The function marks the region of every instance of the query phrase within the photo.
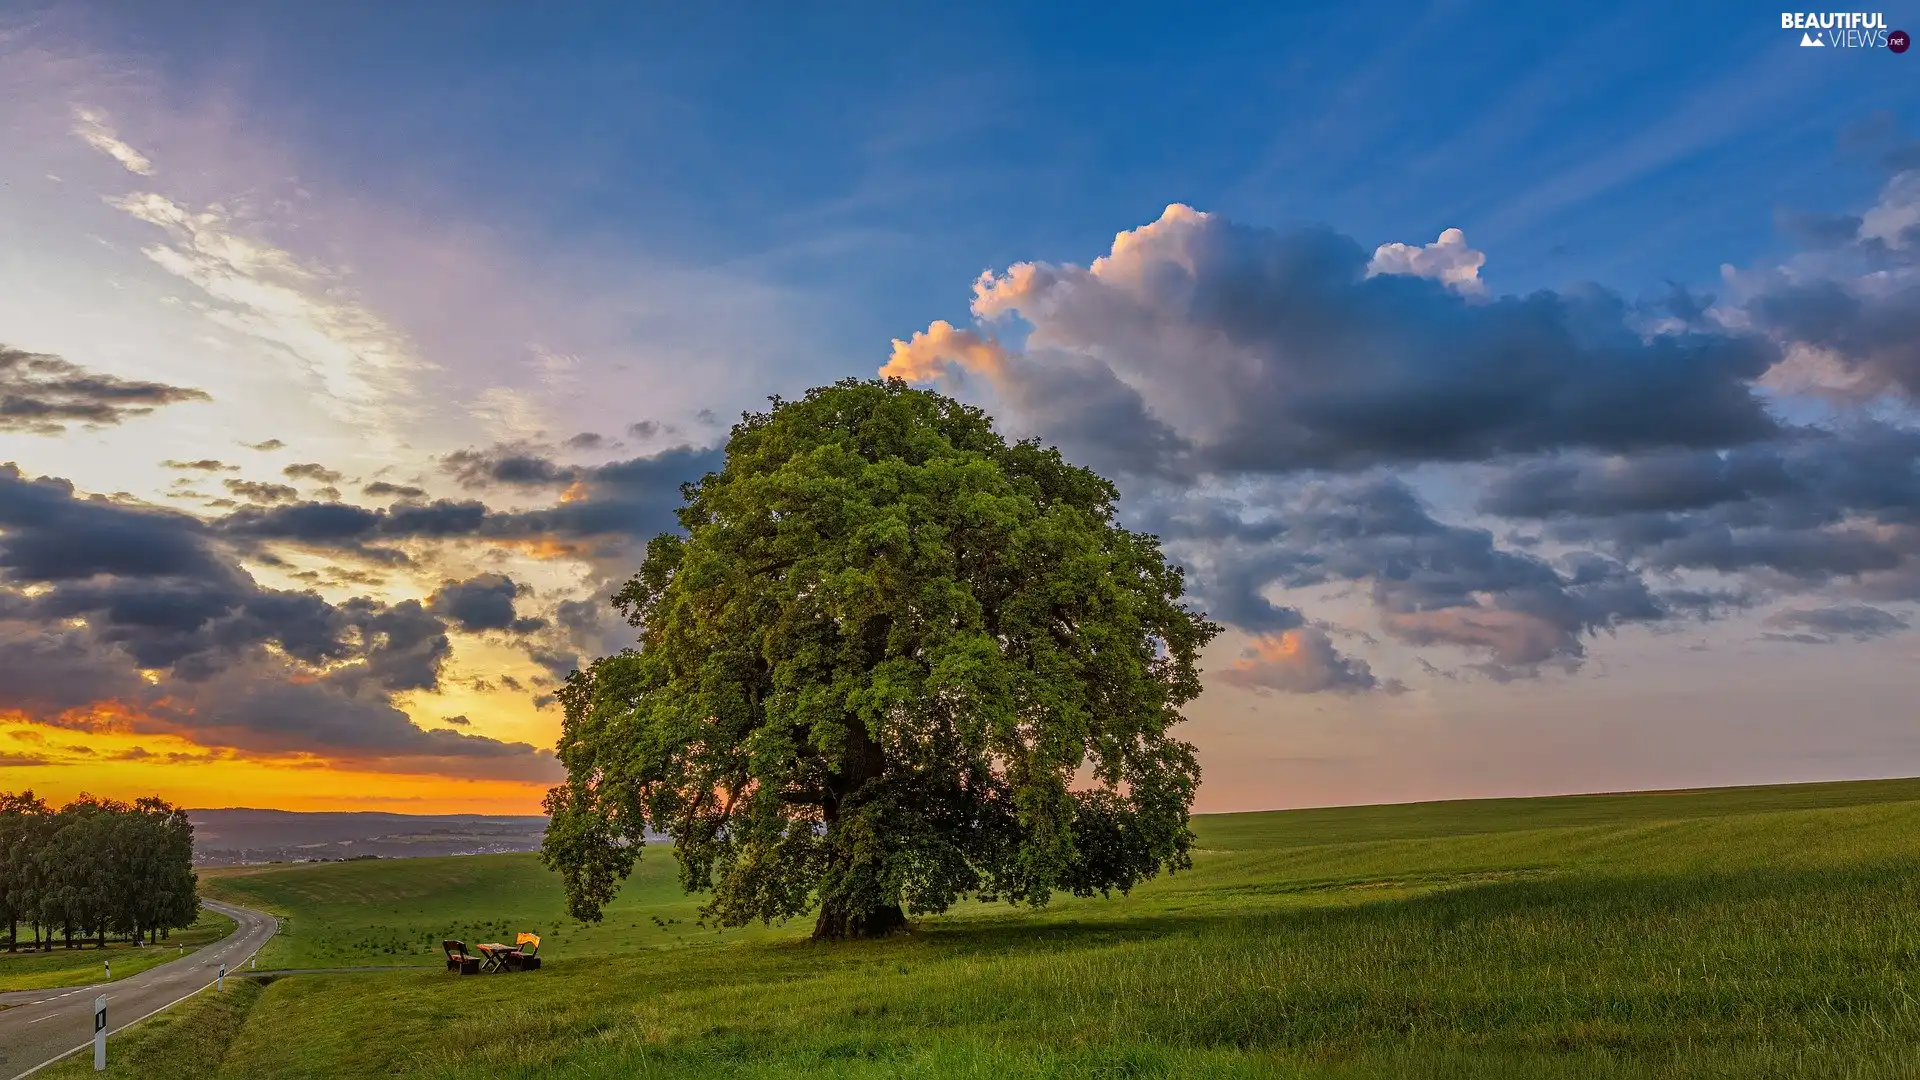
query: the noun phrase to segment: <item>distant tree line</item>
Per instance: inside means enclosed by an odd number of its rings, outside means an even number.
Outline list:
[[[57,937],[70,949],[90,938],[103,948],[109,935],[139,944],[166,939],[171,929],[189,927],[198,915],[197,877],[192,868],[193,828],[185,812],[154,796],[130,804],[83,794],[57,811],[28,791],[17,794],[0,792],[0,919],[6,920],[8,952],[19,949],[23,927],[31,929],[32,947],[50,951]]]

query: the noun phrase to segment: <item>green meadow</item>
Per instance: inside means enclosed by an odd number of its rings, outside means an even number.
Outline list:
[[[693,924],[696,901],[677,894],[669,853],[654,849],[601,926],[581,927],[562,918],[558,885],[530,855],[272,867],[208,877],[206,893],[289,916],[293,932],[262,955],[262,966],[435,965],[431,970],[281,978],[229,984],[117,1039],[109,1074],[193,1077],[842,1077],[1290,1077],[1311,1078],[1914,1077],[1920,1068],[1920,780],[1340,809],[1199,817],[1196,868],[1111,900],[1065,900],[1039,913],[978,905],[919,921],[913,934],[878,943],[813,945],[801,925],[716,933]],[[521,928],[542,931],[549,965],[539,973],[459,978],[437,969],[440,936],[495,941]],[[70,1061],[49,1075],[90,1074],[90,1062]]]
[[[112,960],[112,978],[121,979],[174,959],[201,946],[223,938],[235,928],[233,920],[204,908],[192,926],[172,933],[164,944],[136,947],[123,941],[110,941],[103,950],[89,942],[70,950],[57,943],[51,952],[31,951],[26,942],[13,954],[0,949],[0,991],[26,990],[77,985],[101,981],[107,970],[103,961]]]

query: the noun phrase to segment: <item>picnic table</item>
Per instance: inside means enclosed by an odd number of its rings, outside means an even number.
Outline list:
[[[442,945],[448,959],[448,970],[463,974],[498,973],[512,971],[536,970],[541,966],[537,952],[540,940],[537,934],[521,933],[513,947],[496,942],[481,944],[470,950],[464,942],[452,939],[444,940]]]
[[[498,943],[483,943],[477,947],[483,958],[481,973],[505,971],[508,958],[515,951],[513,947]]]

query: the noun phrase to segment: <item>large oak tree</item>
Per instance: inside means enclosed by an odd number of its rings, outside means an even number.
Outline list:
[[[1182,605],[1183,573],[1164,559],[1156,539],[1116,525],[1114,485],[1033,442],[1006,442],[981,410],[897,382],[846,381],[745,417],[732,431],[723,469],[683,488],[682,535],[660,535],[614,602],[639,631],[637,645],[572,674],[559,696],[566,714],[558,751],[569,778],[549,794],[545,861],[564,875],[571,912],[595,920],[631,869],[649,828],[672,836],[685,889],[713,892],[703,915],[722,926],[798,916],[818,906],[816,938],[876,937],[903,927],[907,914],[942,911],[965,895],[1042,905],[1055,890],[1101,895],[1190,864],[1189,808],[1200,777],[1192,746],[1169,735],[1200,688],[1196,654],[1219,628]]]

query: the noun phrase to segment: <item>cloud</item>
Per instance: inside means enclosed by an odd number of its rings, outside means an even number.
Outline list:
[[[251,481],[240,479],[228,479],[223,481],[225,488],[233,494],[250,502],[262,504],[270,504],[290,502],[298,498],[298,490],[288,485]]]
[[[243,443],[247,448],[262,452],[276,451],[284,448],[286,444],[280,439],[275,438],[256,443]]]
[[[1406,482],[1382,475],[1268,486],[1233,499],[1218,496],[1195,510],[1182,499],[1143,511],[1141,524],[1164,537],[1169,551],[1193,569],[1194,594],[1213,616],[1259,634],[1294,630],[1307,622],[1298,609],[1273,603],[1269,590],[1350,588],[1367,601],[1387,636],[1415,646],[1447,645],[1486,655],[1485,672],[1502,677],[1531,674],[1545,665],[1575,667],[1585,658],[1585,638],[1627,625],[1673,619],[1684,605],[1655,593],[1629,564],[1591,551],[1571,551],[1552,559],[1499,545],[1493,531],[1439,521]]]
[[[1783,360],[1769,382],[1791,391],[1820,393],[1843,400],[1861,400],[1888,394],[1920,402],[1920,167],[1895,174],[1884,186],[1875,205],[1861,215],[1830,222],[1819,258],[1804,258],[1749,282],[1756,292],[1739,306],[1739,316],[1782,341]]]
[[[1155,222],[1118,235],[1110,251],[1087,266],[1023,263],[977,281],[971,312],[984,326],[1023,321],[1029,329],[1019,354],[979,332],[936,323],[895,348],[883,372],[925,382],[955,368],[984,376],[1020,427],[1053,435],[1077,459],[1130,471],[1215,475],[1361,469],[1388,463],[1458,462],[1576,447],[1623,452],[1675,447],[1724,447],[1767,438],[1778,429],[1752,384],[1779,356],[1768,339],[1699,322],[1648,332],[1649,316],[1616,296],[1596,289],[1472,301],[1438,282],[1398,273],[1369,273],[1370,258],[1353,240],[1325,229],[1259,230],[1174,204]],[[1074,422],[1095,400],[1098,422]]]
[[[343,478],[343,474],[320,464],[310,462],[287,465],[281,473],[289,479],[308,480],[328,484],[339,483]]]
[[[1908,628],[1910,624],[1907,619],[1876,607],[1861,605],[1845,605],[1821,608],[1786,610],[1774,613],[1765,620],[1766,626],[1785,632],[1784,637],[1795,642],[1829,643],[1843,636],[1862,641],[1888,635]]]
[[[577,467],[563,466],[534,449],[502,445],[483,450],[468,449],[453,452],[443,459],[441,466],[465,487],[480,488],[492,485],[537,487],[567,484],[578,478],[583,471]]]
[[[1920,596],[1920,432],[1883,423],[1856,422],[1834,429],[1800,429],[1770,443],[1723,452],[1657,454],[1622,460],[1575,455],[1517,465],[1496,471],[1480,501],[1481,510],[1506,517],[1544,521],[1547,536],[1556,542],[1597,546],[1619,557],[1659,571],[1701,571],[1737,577],[1749,590],[1802,591],[1836,583],[1857,595],[1888,600]]]
[[[1398,274],[1435,280],[1464,295],[1483,295],[1486,290],[1478,275],[1485,260],[1485,254],[1468,246],[1463,231],[1457,228],[1450,228],[1443,231],[1434,243],[1422,247],[1396,243],[1384,244],[1377,248],[1367,267],[1367,275]]]
[[[451,716],[443,717],[441,722],[448,725],[459,727],[465,727],[470,726],[471,722],[464,714],[457,714]]]
[[[275,754],[314,754],[387,768],[471,774],[466,761],[488,774],[541,780],[557,773],[550,754],[521,743],[419,728],[393,701],[397,693],[436,690],[451,649],[444,620],[417,601],[386,602],[360,596],[334,604],[316,593],[264,589],[243,569],[217,529],[192,515],[80,495],[62,478],[29,479],[10,465],[0,467],[0,685],[7,688],[5,707],[37,722],[89,729],[103,724],[178,735],[205,746]]]
[[[28,352],[0,344],[0,431],[52,435],[63,434],[71,423],[94,427],[117,425],[128,419],[149,414],[158,407],[185,402],[211,400],[208,394],[200,390],[94,373],[58,356]]]
[[[74,111],[74,133],[89,145],[113,158],[131,173],[142,176],[151,176],[155,171],[151,162],[137,150],[120,139],[110,125],[105,114],[99,110],[78,106]]]
[[[934,381],[950,363],[994,379],[1003,376],[1007,363],[1007,352],[995,341],[971,330],[957,329],[945,320],[934,320],[925,331],[916,331],[908,341],[893,339],[890,360],[879,370],[882,376],[916,382]]]
[[[526,588],[503,574],[488,573],[463,581],[447,581],[429,600],[429,610],[450,620],[461,629],[471,632],[501,630],[519,634],[533,633],[548,625],[544,619],[517,616],[514,600],[526,592]]]
[[[416,499],[424,497],[425,491],[419,487],[393,484],[385,481],[375,481],[362,486],[362,494],[374,498]]]
[[[1219,678],[1227,684],[1258,691],[1279,691],[1288,693],[1355,692],[1400,688],[1398,683],[1386,686],[1374,675],[1366,661],[1340,655],[1325,632],[1315,627],[1302,627],[1256,638],[1238,659],[1219,673]]]
[[[239,466],[226,463],[216,459],[207,458],[190,461],[166,460],[161,463],[165,468],[187,471],[238,471]]]
[[[602,435],[591,432],[581,432],[566,440],[565,445],[568,449],[581,450],[593,450],[601,448],[607,442]]]
[[[351,296],[336,273],[303,263],[286,251],[252,237],[219,206],[195,211],[160,193],[143,192],[109,200],[110,205],[159,230],[164,239],[141,249],[151,262],[201,289],[203,314],[214,323],[249,338],[316,383],[325,403],[333,405],[346,419],[368,423],[372,431],[387,432],[404,426],[413,407],[411,378],[429,367],[405,336]]]

